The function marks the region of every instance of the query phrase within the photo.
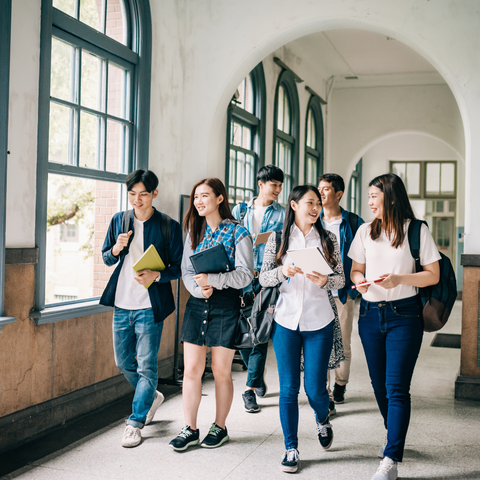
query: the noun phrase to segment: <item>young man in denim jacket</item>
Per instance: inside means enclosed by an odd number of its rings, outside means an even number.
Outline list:
[[[282,231],[285,214],[285,208],[277,203],[278,197],[282,190],[284,175],[281,169],[272,165],[268,165],[261,168],[257,174],[257,181],[259,188],[259,194],[247,203],[240,203],[233,210],[232,215],[245,226],[254,239],[260,233]],[[244,401],[245,410],[250,413],[254,413],[260,410],[256,400],[256,395],[264,398],[267,388],[264,378],[264,373],[268,347],[268,343],[256,346],[251,349],[243,349],[239,351],[248,369],[246,389],[242,396]],[[260,290],[258,276],[261,269],[265,247],[265,243],[253,247],[255,276],[251,285],[244,290],[251,289],[256,295]]]
[[[336,174],[326,173],[319,178],[319,190],[321,195],[323,209],[321,213],[321,218],[324,228],[335,234],[340,247],[345,276],[345,286],[341,289],[332,292],[336,303],[342,335],[345,359],[335,371],[335,382],[332,394],[330,379],[330,371],[328,372],[327,385],[330,397],[330,416],[336,413],[335,403],[344,403],[346,387],[349,380],[351,360],[351,336],[353,323],[354,305],[354,299],[358,296],[358,291],[352,288],[353,284],[350,279],[350,273],[352,266],[352,261],[347,255],[357,229],[364,222],[362,218],[341,208],[339,203],[344,193],[345,187],[343,178]]]
[[[128,232],[123,231],[123,212],[116,213],[111,220],[102,250],[104,263],[109,266],[118,264],[111,276],[100,301],[102,305],[115,307],[113,319],[113,340],[115,360],[117,366],[135,390],[132,406],[132,413],[127,420],[122,442],[122,447],[136,447],[141,441],[141,428],[152,420],[164,397],[157,389],[158,379],[158,365],[157,360],[164,320],[176,309],[170,281],[180,278],[183,247],[181,226],[172,219],[169,228],[162,228],[162,222],[166,225],[164,216],[151,205],[157,194],[158,179],[152,171],[137,170],[128,175],[126,181],[129,202],[133,208],[130,215]],[[165,270],[160,272],[147,269],[135,273],[133,266],[152,243],[166,264],[166,252],[169,251],[169,260]],[[169,249],[166,248],[162,232],[166,235],[170,234]]]

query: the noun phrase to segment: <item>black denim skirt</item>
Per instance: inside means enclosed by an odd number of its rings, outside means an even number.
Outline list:
[[[221,346],[227,348],[234,349],[234,340],[237,322],[240,310],[240,297],[241,291],[234,289],[227,289],[223,290],[215,290],[209,299],[200,299],[190,296],[186,306],[181,333],[181,342],[185,342],[201,346],[205,345],[209,347]]]

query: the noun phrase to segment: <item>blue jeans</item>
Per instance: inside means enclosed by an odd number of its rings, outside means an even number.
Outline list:
[[[300,366],[302,346],[304,357],[304,385],[309,403],[316,415],[317,422],[322,423],[327,419],[329,410],[329,395],[326,387],[328,364],[333,345],[333,321],[320,330],[310,331],[289,330],[274,322],[272,337],[273,345],[277,361],[280,385],[279,411],[286,449],[298,448],[298,426],[299,418],[298,395],[300,390],[301,374]]]
[[[410,418],[411,407],[410,388],[412,376],[423,338],[423,322],[421,316],[421,309],[417,296],[390,302],[369,302],[362,299],[360,308],[359,323],[359,333],[365,353],[370,377],[377,403],[384,420],[384,424],[387,431],[387,444],[383,455],[395,461],[401,462],[403,458],[404,446]]]
[[[158,366],[157,359],[163,326],[163,322],[155,323],[152,309],[132,310],[121,309],[116,307],[113,319],[113,341],[115,360],[117,366],[135,390],[132,406],[132,413],[126,423],[135,427],[143,428],[147,414],[153,402],[158,382]]]

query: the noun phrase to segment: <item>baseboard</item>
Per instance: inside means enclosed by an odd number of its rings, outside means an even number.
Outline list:
[[[124,397],[133,393],[133,389],[122,374],[103,381],[33,406],[0,418],[0,454],[9,451],[23,444],[45,435],[56,428],[68,422],[106,406]],[[173,375],[173,357],[166,359],[159,363],[159,377]]]
[[[480,401],[480,377],[475,377],[463,376],[459,374],[457,377],[455,384],[455,400],[469,400]]]

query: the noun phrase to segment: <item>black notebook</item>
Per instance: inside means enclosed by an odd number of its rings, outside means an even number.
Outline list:
[[[219,244],[215,246],[192,255],[190,259],[195,271],[197,274],[204,273],[221,273],[228,272],[232,270],[230,262],[227,253],[223,244]]]

